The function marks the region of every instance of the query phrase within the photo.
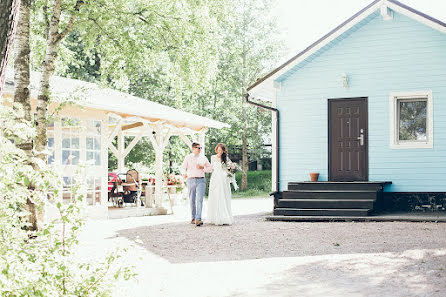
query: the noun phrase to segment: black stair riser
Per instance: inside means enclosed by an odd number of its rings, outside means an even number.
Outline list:
[[[284,199],[341,199],[376,199],[378,193],[374,192],[316,192],[318,191],[312,192],[286,191],[284,191],[282,195],[283,200]]]
[[[287,208],[310,209],[374,209],[374,200],[368,201],[367,200],[361,201],[321,201],[316,199],[313,201],[287,200],[279,200],[278,208]]]
[[[380,191],[382,190],[382,186],[379,184],[371,184],[341,183],[342,184],[334,183],[320,183],[314,182],[316,183],[288,183],[288,190],[332,190],[334,191],[353,190]]]
[[[291,209],[275,208],[274,211],[274,215],[295,216],[367,216],[371,210],[363,209],[356,209],[352,210],[340,209]]]

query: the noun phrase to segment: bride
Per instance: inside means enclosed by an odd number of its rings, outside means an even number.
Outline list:
[[[228,176],[229,172],[228,168],[234,169],[234,166],[227,156],[227,150],[225,144],[219,143],[215,148],[216,155],[211,156],[212,174],[210,180],[208,202],[208,208],[207,223],[218,225],[231,225],[233,222],[233,218],[231,208],[231,190]]]

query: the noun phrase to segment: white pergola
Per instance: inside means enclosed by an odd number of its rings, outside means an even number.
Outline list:
[[[65,117],[78,119],[80,126],[85,128],[93,121],[100,127],[97,135],[100,145],[100,164],[89,167],[96,176],[104,176],[101,180],[101,203],[92,203],[102,209],[106,206],[106,177],[108,169],[108,149],[115,155],[118,161],[118,171],[123,173],[126,157],[139,141],[144,137],[148,137],[155,151],[155,206],[151,214],[166,213],[162,206],[163,184],[158,181],[163,181],[163,154],[171,136],[179,136],[190,149],[192,142],[199,142],[203,147],[205,142],[205,135],[209,128],[221,129],[230,125],[170,107],[115,90],[101,87],[95,84],[71,79],[54,76],[51,80],[52,103],[50,107],[51,112],[59,109],[58,118],[55,122],[53,130],[55,158],[54,165],[66,176],[72,175],[77,166],[65,163],[61,152],[68,149],[63,147],[62,141],[74,137],[79,140],[79,165],[88,160],[87,151],[87,139],[92,139],[87,129],[81,129],[75,136],[67,136],[61,119]],[[37,94],[40,80],[40,72],[31,72],[31,91],[32,107],[35,111]],[[5,97],[12,97],[14,92],[12,71],[9,69],[6,80]],[[132,141],[125,147],[125,137],[134,137]],[[117,146],[113,144],[117,138]],[[151,206],[147,202],[145,206]]]
[[[143,137],[148,137],[155,152],[155,180],[159,181],[163,180],[163,154],[171,136],[179,136],[190,149],[193,142],[199,142],[204,148],[205,138],[205,134],[208,130],[208,127],[202,127],[198,130],[194,130],[186,126],[180,127],[176,126],[167,120],[152,120],[145,118],[133,116],[134,117],[123,117],[115,113],[108,113],[109,122],[116,122],[108,126],[107,146],[116,157],[118,166],[118,172],[123,172],[125,165],[125,159],[130,152]],[[161,210],[162,196],[162,186],[161,182],[155,182],[155,207]],[[134,137],[132,141],[125,147],[124,137]],[[117,147],[113,143],[117,136]],[[150,206],[147,202],[145,206]]]
[[[157,103],[114,90],[95,87],[90,86],[87,92],[86,100],[81,103],[85,108],[98,109],[106,111],[108,119],[108,133],[106,139],[106,145],[116,157],[118,161],[118,171],[123,172],[126,157],[142,137],[148,137],[155,151],[155,180],[159,181],[163,180],[163,154],[171,136],[179,136],[190,149],[192,142],[199,142],[203,147],[205,143],[205,135],[209,128],[218,128],[229,127],[229,125],[204,117],[173,108]],[[159,182],[155,182],[155,208],[161,208],[162,198],[162,184]],[[132,141],[125,147],[124,137],[134,136]],[[117,136],[117,147],[112,143]],[[88,100],[88,98],[94,98],[94,100]]]

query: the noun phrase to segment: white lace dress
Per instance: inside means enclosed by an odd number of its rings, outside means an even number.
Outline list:
[[[221,160],[215,155],[211,156],[212,174],[210,180],[208,202],[208,206],[207,223],[218,225],[231,225],[233,222],[233,218],[231,208],[231,191],[229,178],[227,169],[222,166]],[[228,158],[227,163],[231,165],[231,161]]]

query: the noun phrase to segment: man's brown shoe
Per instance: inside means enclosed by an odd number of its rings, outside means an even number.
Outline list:
[[[195,224],[195,219],[192,219],[190,223],[193,224]]]
[[[200,220],[196,220],[196,226],[202,226],[203,224],[204,223]]]

